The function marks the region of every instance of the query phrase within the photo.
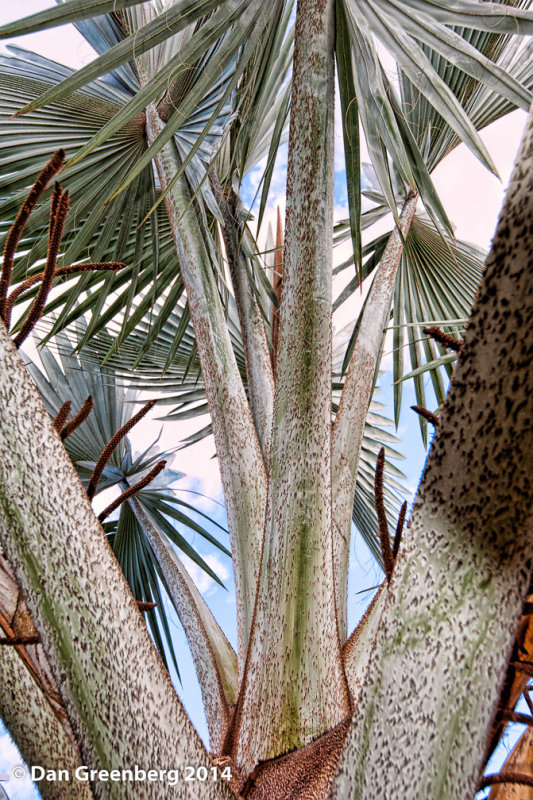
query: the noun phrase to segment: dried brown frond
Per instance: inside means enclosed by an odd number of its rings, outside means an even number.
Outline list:
[[[147,601],[136,601],[140,612],[147,612],[152,610],[156,608],[157,604],[153,602]]]
[[[12,273],[16,249],[28,219],[37,202],[51,179],[61,168],[65,158],[65,151],[61,149],[54,153],[48,163],[40,173],[19,211],[7,237],[4,250],[2,270],[0,276],[0,318],[5,320],[5,303],[8,290],[11,283]]]
[[[403,534],[403,530],[405,519],[407,507],[407,502],[405,501],[402,505],[399,516],[395,533],[394,541],[392,551],[393,560],[396,561]]]
[[[484,776],[481,781],[479,787],[479,791],[480,791],[492,785],[505,783],[520,784],[528,786],[533,786],[533,776],[528,775],[516,772],[506,772],[497,774]]]
[[[79,273],[93,271],[116,271],[121,269],[127,265],[120,262],[86,262],[88,263],[57,268],[53,276],[54,279]],[[6,301],[6,314],[10,315],[14,306],[20,295],[42,280],[44,276],[44,271],[30,277],[13,289]]]
[[[122,493],[119,497],[108,506],[98,516],[99,521],[102,522],[114,511],[128,499],[151,483],[154,479],[166,466],[166,461],[163,460],[157,463],[154,467],[145,477]]]
[[[139,421],[148,413],[155,404],[157,400],[151,400],[118,431],[114,435],[106,446],[95,467],[91,476],[87,490],[88,497],[92,500],[96,491],[97,486],[103,471],[113,452],[120,442],[134,426]]]
[[[40,640],[39,636],[15,636],[11,637],[0,637],[0,645],[12,646],[27,645],[33,645],[38,644]]]
[[[458,353],[459,353],[463,342],[454,338],[447,334],[438,327],[428,327],[423,329],[423,332],[429,336],[435,341],[445,347]]]
[[[277,212],[277,218],[276,237],[274,261],[273,289],[279,305],[281,304],[283,280],[284,257],[283,250],[283,233],[281,213],[278,205]],[[279,342],[280,308],[273,307],[272,316],[272,360],[274,375],[276,374],[276,365]]]
[[[383,490],[383,476],[385,457],[385,450],[382,446],[377,458],[375,477],[375,507],[378,518],[380,541],[385,573],[387,580],[391,579],[394,564],[386,515]]]
[[[60,433],[67,420],[71,410],[71,401],[66,401],[61,407],[53,422],[54,427],[57,432]]]
[[[84,403],[78,413],[74,416],[72,420],[65,425],[60,432],[61,439],[63,441],[75,431],[89,416],[94,406],[94,402],[92,396],[89,395],[84,402]]]
[[[50,224],[48,251],[46,265],[39,289],[22,327],[14,340],[16,347],[20,347],[42,315],[48,294],[51,288],[56,267],[56,262],[60,247],[64,225],[70,202],[69,194],[66,190],[60,198],[55,215],[51,217]]]
[[[413,410],[425,419],[426,421],[430,423],[435,427],[437,427],[439,421],[437,416],[423,407],[416,405],[410,407]]]

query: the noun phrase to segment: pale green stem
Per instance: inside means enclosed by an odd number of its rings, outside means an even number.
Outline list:
[[[336,725],[349,710],[348,692],[341,661],[333,593],[331,526],[331,262],[333,222],[334,0],[300,0],[297,11],[287,189],[287,211],[283,292],[271,462],[270,502],[255,620],[243,693],[236,717],[236,758],[246,773],[258,760],[270,758],[305,744]]]
[[[218,460],[220,468],[231,540],[236,589],[239,644],[239,662],[241,669],[247,646],[258,574],[267,491],[267,478],[258,438],[234,354],[213,269],[185,176],[181,175],[166,196],[165,203],[180,262],[181,272],[186,290],[212,423]],[[181,166],[174,143],[169,141],[154,159],[162,187],[166,187]],[[154,107],[147,108],[147,130],[149,143],[162,129],[163,125]]]
[[[491,724],[529,583],[533,561],[533,430],[532,421],[533,372],[530,361],[533,351],[533,272],[530,267],[533,250],[533,119],[531,115],[452,381],[391,582],[366,685],[355,714],[331,797],[340,800],[400,797],[430,798],[437,800],[473,797],[479,780]]]
[[[183,708],[149,636],[146,627],[73,466],[14,345],[0,325],[0,451],[0,544],[21,588],[64,703],[84,764],[95,770],[111,770],[137,764],[167,770],[181,763],[210,768],[212,763]],[[177,788],[164,785],[165,796],[184,798],[230,798],[229,789],[220,782],[181,782]],[[162,782],[128,783],[128,798],[154,800],[161,798]],[[90,784],[97,798],[124,800],[124,785],[118,782],[94,782]]]
[[[346,640],[347,633],[346,624],[349,554],[352,513],[360,453],[365,429],[366,416],[370,402],[385,329],[387,325],[397,272],[403,251],[404,241],[413,221],[417,202],[417,196],[412,196],[405,201],[400,215],[399,226],[392,232],[378,267],[363,310],[360,326],[350,361],[332,436],[332,473],[334,521],[334,567],[338,622],[341,642]]]
[[[200,686],[208,726],[211,752],[219,752],[229,722],[230,708],[236,703],[237,680],[237,657],[183,564],[167,539],[135,496],[128,501],[150,545],[166,583],[171,598],[187,637]]]

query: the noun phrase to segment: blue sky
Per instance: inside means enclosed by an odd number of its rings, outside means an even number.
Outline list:
[[[522,127],[524,116],[518,112],[493,126],[483,135],[502,174],[502,185],[486,172],[462,146],[437,169],[435,177],[438,189],[461,238],[488,247]],[[203,544],[195,541],[202,553],[225,581],[228,590],[224,590],[198,573],[193,576],[202,582],[200,588],[217,619],[231,641],[235,644],[235,602],[229,560],[211,551]],[[177,485],[201,493],[221,502],[220,483],[216,461],[211,460],[213,442],[204,442],[187,450],[174,462],[173,467],[188,473],[188,478]],[[416,489],[427,453],[423,448],[416,416],[408,407],[414,402],[412,388],[408,384],[397,434],[402,441],[398,448],[406,458],[399,465],[405,474],[407,487],[413,496]],[[371,594],[361,592],[381,581],[380,573],[360,537],[354,537],[351,556],[349,595],[349,624],[353,628],[368,604]],[[20,43],[55,59],[60,48],[63,62],[75,67],[91,59],[91,50],[69,25],[61,30],[45,32],[20,39]],[[177,690],[202,737],[207,738],[199,689],[183,632],[178,620],[174,619],[174,634],[182,678],[182,684],[172,675]],[[273,217],[276,204],[284,208],[284,174],[286,163],[286,147],[280,152],[272,184],[272,206],[264,225],[265,230]],[[0,23],[48,7],[48,0],[23,0],[16,4],[3,4],[0,8]],[[336,163],[335,202],[337,219],[346,216],[346,191],[341,151],[338,145]],[[0,774],[5,773],[21,760],[5,729],[0,727]],[[40,796],[27,778],[20,782],[11,781],[4,783],[10,800],[29,800]],[[379,381],[381,392],[379,400],[392,409],[392,373],[388,368]],[[152,420],[146,425],[142,434],[133,434],[132,439],[140,450],[160,425]],[[219,521],[224,522],[223,510],[213,501],[205,499],[201,501],[201,508]],[[259,168],[253,171],[245,187],[245,201],[252,202],[260,172]],[[182,427],[178,438],[184,438],[190,431]],[[428,396],[432,397],[431,388],[428,384]],[[500,749],[499,761],[506,747]]]

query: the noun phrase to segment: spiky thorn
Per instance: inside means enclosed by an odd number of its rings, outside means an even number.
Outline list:
[[[99,521],[102,522],[114,511],[127,500],[139,491],[151,483],[154,479],[166,466],[166,462],[164,460],[157,463],[148,474],[138,482],[125,491],[114,501],[101,512],[98,516]]]
[[[117,271],[127,266],[120,262],[86,262],[88,263],[62,267],[55,270],[53,277],[54,279],[79,273],[93,271]],[[12,310],[16,302],[21,295],[43,279],[45,273],[41,272],[28,278],[11,292],[6,301],[6,324],[9,325]]]
[[[479,791],[496,784],[510,783],[513,784],[520,784],[528,786],[533,786],[533,776],[517,772],[505,772],[496,774],[483,776],[479,786]]]
[[[391,578],[394,565],[393,553],[391,547],[385,508],[383,490],[383,476],[385,457],[385,448],[382,447],[377,458],[375,477],[375,506],[378,519],[381,550],[383,558],[384,568],[387,581]]]
[[[428,422],[432,424],[436,429],[439,421],[437,416],[423,407],[421,406],[415,405],[410,407],[413,410]]]
[[[87,492],[90,500],[92,500],[96,491],[97,486],[104,469],[110,458],[113,452],[120,442],[127,434],[151,409],[155,404],[157,400],[150,400],[145,406],[116,432],[106,446],[95,466],[88,485]]]
[[[282,295],[284,262],[283,247],[283,234],[281,214],[279,206],[277,207],[277,217],[276,238],[274,260],[273,290],[278,302],[278,308],[273,307],[272,324],[272,361],[274,376],[276,375],[276,367],[279,342],[280,314],[280,307]]]
[[[402,505],[399,516],[398,520],[392,549],[392,553],[393,561],[396,562],[402,538],[405,519],[407,507],[407,500]]]
[[[61,244],[64,225],[70,202],[68,190],[62,194],[56,206],[55,214],[51,216],[47,260],[46,265],[41,283],[32,305],[21,329],[14,339],[14,344],[18,348],[27,337],[41,316],[49,292],[51,288],[56,267],[57,258]]]
[[[454,338],[447,334],[441,329],[438,327],[428,327],[423,329],[424,333],[429,336],[435,341],[445,347],[458,353],[460,352],[462,345],[462,341]]]
[[[157,603],[152,602],[148,601],[137,601],[136,600],[139,611],[144,612],[152,611],[153,610],[157,607]]]
[[[5,321],[5,305],[7,293],[11,282],[15,253],[28,218],[52,177],[61,169],[65,158],[65,151],[61,149],[54,153],[49,161],[37,178],[18,213],[7,237],[4,250],[2,270],[0,276],[0,318]]]
[[[60,436],[63,441],[75,431],[89,416],[94,406],[94,402],[92,396],[89,395],[84,402],[81,408],[71,421],[66,424],[60,431]]]
[[[39,636],[20,636],[4,637],[0,638],[0,645],[12,646],[25,645],[33,645],[38,644],[40,640]]]
[[[61,407],[53,422],[54,427],[57,432],[60,433],[66,422],[71,411],[71,401],[66,401]]]

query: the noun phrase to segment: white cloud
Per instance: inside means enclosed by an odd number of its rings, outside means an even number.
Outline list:
[[[210,596],[217,590],[218,586],[215,581],[211,578],[196,564],[187,556],[182,555],[182,560],[186,568],[198,589],[202,595]],[[210,553],[206,555],[201,554],[202,557],[213,571],[223,582],[229,579],[231,574],[229,568],[216,553]]]

